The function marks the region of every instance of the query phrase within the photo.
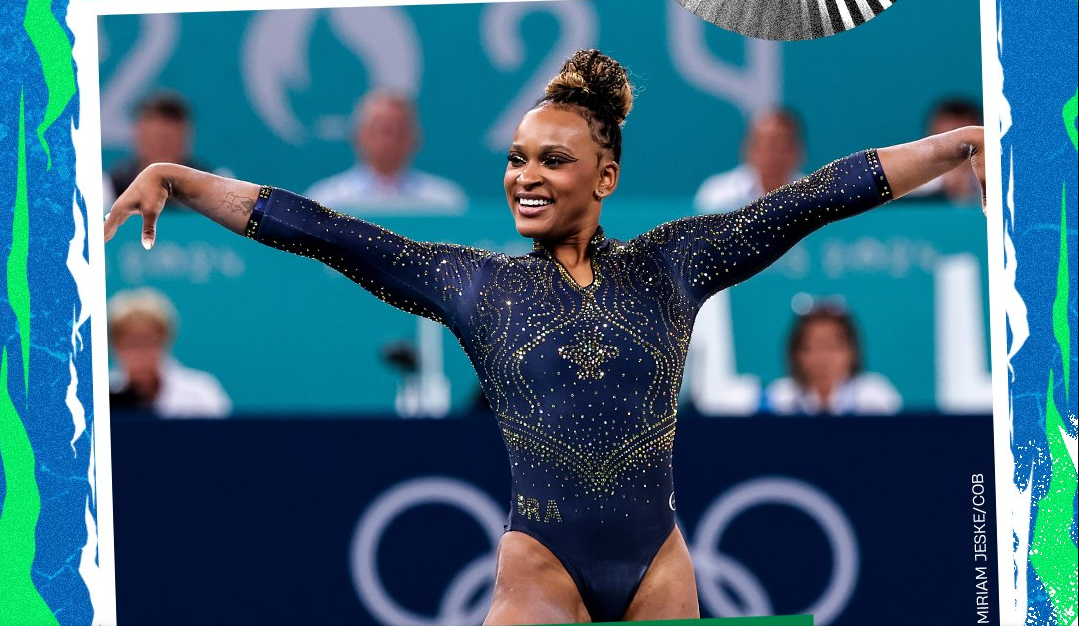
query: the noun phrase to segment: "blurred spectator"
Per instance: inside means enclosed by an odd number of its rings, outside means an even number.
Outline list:
[[[356,105],[352,140],[358,162],[348,170],[314,183],[305,194],[325,205],[341,212],[359,215],[371,209],[402,209],[412,213],[458,213],[464,210],[467,200],[464,191],[454,182],[410,168],[411,163],[420,143],[420,132],[414,103],[406,97],[383,91],[376,91],[362,98]]]
[[[959,167],[908,194],[907,198],[977,206],[981,206],[981,186],[969,164],[964,167]],[[982,124],[982,111],[978,105],[968,100],[960,98],[950,98],[940,102],[933,108],[927,121],[927,134],[938,134],[967,126]]]
[[[467,198],[463,190],[453,182],[412,168],[411,163],[421,141],[415,105],[412,100],[399,94],[385,91],[375,91],[364,96],[355,107],[352,140],[358,162],[347,170],[314,183],[304,194],[330,208],[359,217],[387,211],[413,214],[459,214],[465,209]],[[449,412],[450,388],[444,370],[442,351],[443,328],[437,323],[419,316],[416,320],[416,343],[393,342],[385,344],[383,358],[401,374],[394,408],[401,417],[443,417]]]
[[[902,399],[890,382],[879,374],[863,372],[863,360],[858,337],[852,318],[843,308],[835,305],[821,305],[796,318],[787,346],[787,363],[790,376],[775,381],[766,388],[762,407],[765,411],[784,415],[799,414],[807,415],[894,414],[901,409]]]
[[[104,201],[106,212],[118,196],[123,193],[145,167],[156,162],[168,162],[180,164],[210,172],[208,166],[192,157],[193,120],[190,107],[184,98],[175,92],[161,91],[152,93],[143,99],[137,107],[132,140],[132,154],[109,169],[104,181]],[[219,170],[214,172],[228,177],[232,173],[226,170]],[[180,204],[168,203],[167,208],[183,208]]]
[[[695,196],[695,208],[700,213],[723,213],[739,208],[780,187],[805,175],[799,171],[805,158],[801,123],[793,112],[783,108],[775,108],[763,112],[755,116],[744,138],[741,153],[742,163],[733,170],[714,175],[704,181]]]
[[[231,411],[231,402],[217,379],[210,374],[184,367],[170,355],[170,347],[175,334],[176,318],[174,307],[162,294],[148,287],[118,293],[110,299],[108,307],[108,331],[111,347],[121,369],[110,374],[110,402],[114,410],[135,410],[148,411],[165,418],[182,417],[224,417]]]
[[[760,197],[803,176],[800,170],[804,160],[804,147],[801,123],[793,112],[783,108],[773,108],[755,116],[746,132],[741,149],[741,164],[733,170],[710,177],[702,184],[695,197],[695,208],[700,213],[719,213],[728,212],[749,204]],[[690,402],[704,414],[732,416],[753,414],[759,409],[761,392],[758,376],[736,372],[729,290],[723,290],[705,302],[697,316],[688,356],[684,381]]]

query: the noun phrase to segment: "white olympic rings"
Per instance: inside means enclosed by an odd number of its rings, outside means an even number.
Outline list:
[[[483,622],[493,589],[495,550],[503,532],[504,512],[486,493],[461,480],[445,477],[422,477],[398,483],[377,497],[361,516],[355,528],[350,551],[350,567],[354,587],[367,610],[384,626],[453,626]],[[695,564],[701,603],[716,615],[724,617],[772,614],[772,602],[760,581],[745,565],[718,551],[724,533],[733,520],[751,508],[766,504],[781,504],[801,511],[815,521],[825,534],[832,553],[832,573],[820,598],[802,612],[814,614],[816,624],[827,626],[844,610],[853,593],[859,569],[859,553],[853,528],[844,512],[829,496],[815,486],[791,477],[758,477],[732,487],[713,502],[699,520],[690,549]],[[452,580],[443,593],[436,616],[423,615],[401,606],[383,586],[376,562],[383,534],[398,516],[414,507],[431,504],[450,506],[469,514],[482,528],[491,542],[491,550],[470,561]],[[730,597],[724,587],[735,592],[740,602]]]
[[[483,622],[490,599],[490,591],[484,592],[469,610],[467,603],[476,596],[476,591],[486,584],[493,588],[494,572],[494,550],[472,561],[455,577],[443,595],[438,616],[428,617],[401,607],[383,586],[377,565],[378,548],[384,531],[401,513],[419,505],[440,504],[457,508],[471,515],[479,524],[490,539],[492,546],[496,546],[503,533],[505,514],[486,493],[460,480],[440,477],[425,477],[406,481],[395,485],[375,499],[360,518],[354,530],[350,551],[350,568],[354,586],[365,606],[374,617],[387,626],[453,626]]]
[[[734,518],[753,507],[765,504],[780,504],[801,510],[816,522],[825,533],[832,553],[832,573],[821,597],[809,607],[799,613],[813,614],[815,625],[828,626],[847,605],[855,588],[859,566],[859,554],[855,533],[847,517],[839,506],[825,493],[811,484],[787,477],[752,478],[732,488],[711,504],[698,523],[691,552],[696,570],[700,599],[712,612],[724,617],[773,614],[771,602],[758,579],[741,564],[718,551],[723,534]],[[742,598],[742,608],[738,607],[725,592],[721,583],[725,583]]]

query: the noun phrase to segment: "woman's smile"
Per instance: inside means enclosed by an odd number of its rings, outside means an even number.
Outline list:
[[[521,193],[516,195],[517,205],[516,207],[519,214],[527,218],[539,216],[553,206],[554,201],[550,198],[539,194],[529,193]]]

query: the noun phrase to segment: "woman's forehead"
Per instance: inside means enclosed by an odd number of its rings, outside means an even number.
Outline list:
[[[520,146],[539,147],[550,145],[561,145],[571,149],[591,147],[595,143],[586,120],[577,113],[560,107],[547,105],[541,106],[526,113],[517,127],[514,136],[513,143]]]

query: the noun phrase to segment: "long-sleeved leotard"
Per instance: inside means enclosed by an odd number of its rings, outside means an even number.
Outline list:
[[[527,256],[509,256],[461,246],[416,242],[283,191],[263,188],[246,234],[265,244],[323,261],[395,307],[440,321],[454,333],[469,356],[499,422],[510,459],[513,491],[508,529],[528,533],[552,551],[571,574],[594,621],[621,619],[650,563],[675,524],[672,455],[678,392],[694,317],[707,297],[762,270],[812,231],[832,221],[865,211],[892,198],[874,150],[844,158],[733,213],[690,217],[664,224],[625,243],[607,238],[599,228],[589,244],[594,282],[581,287],[549,251],[537,243]]]

